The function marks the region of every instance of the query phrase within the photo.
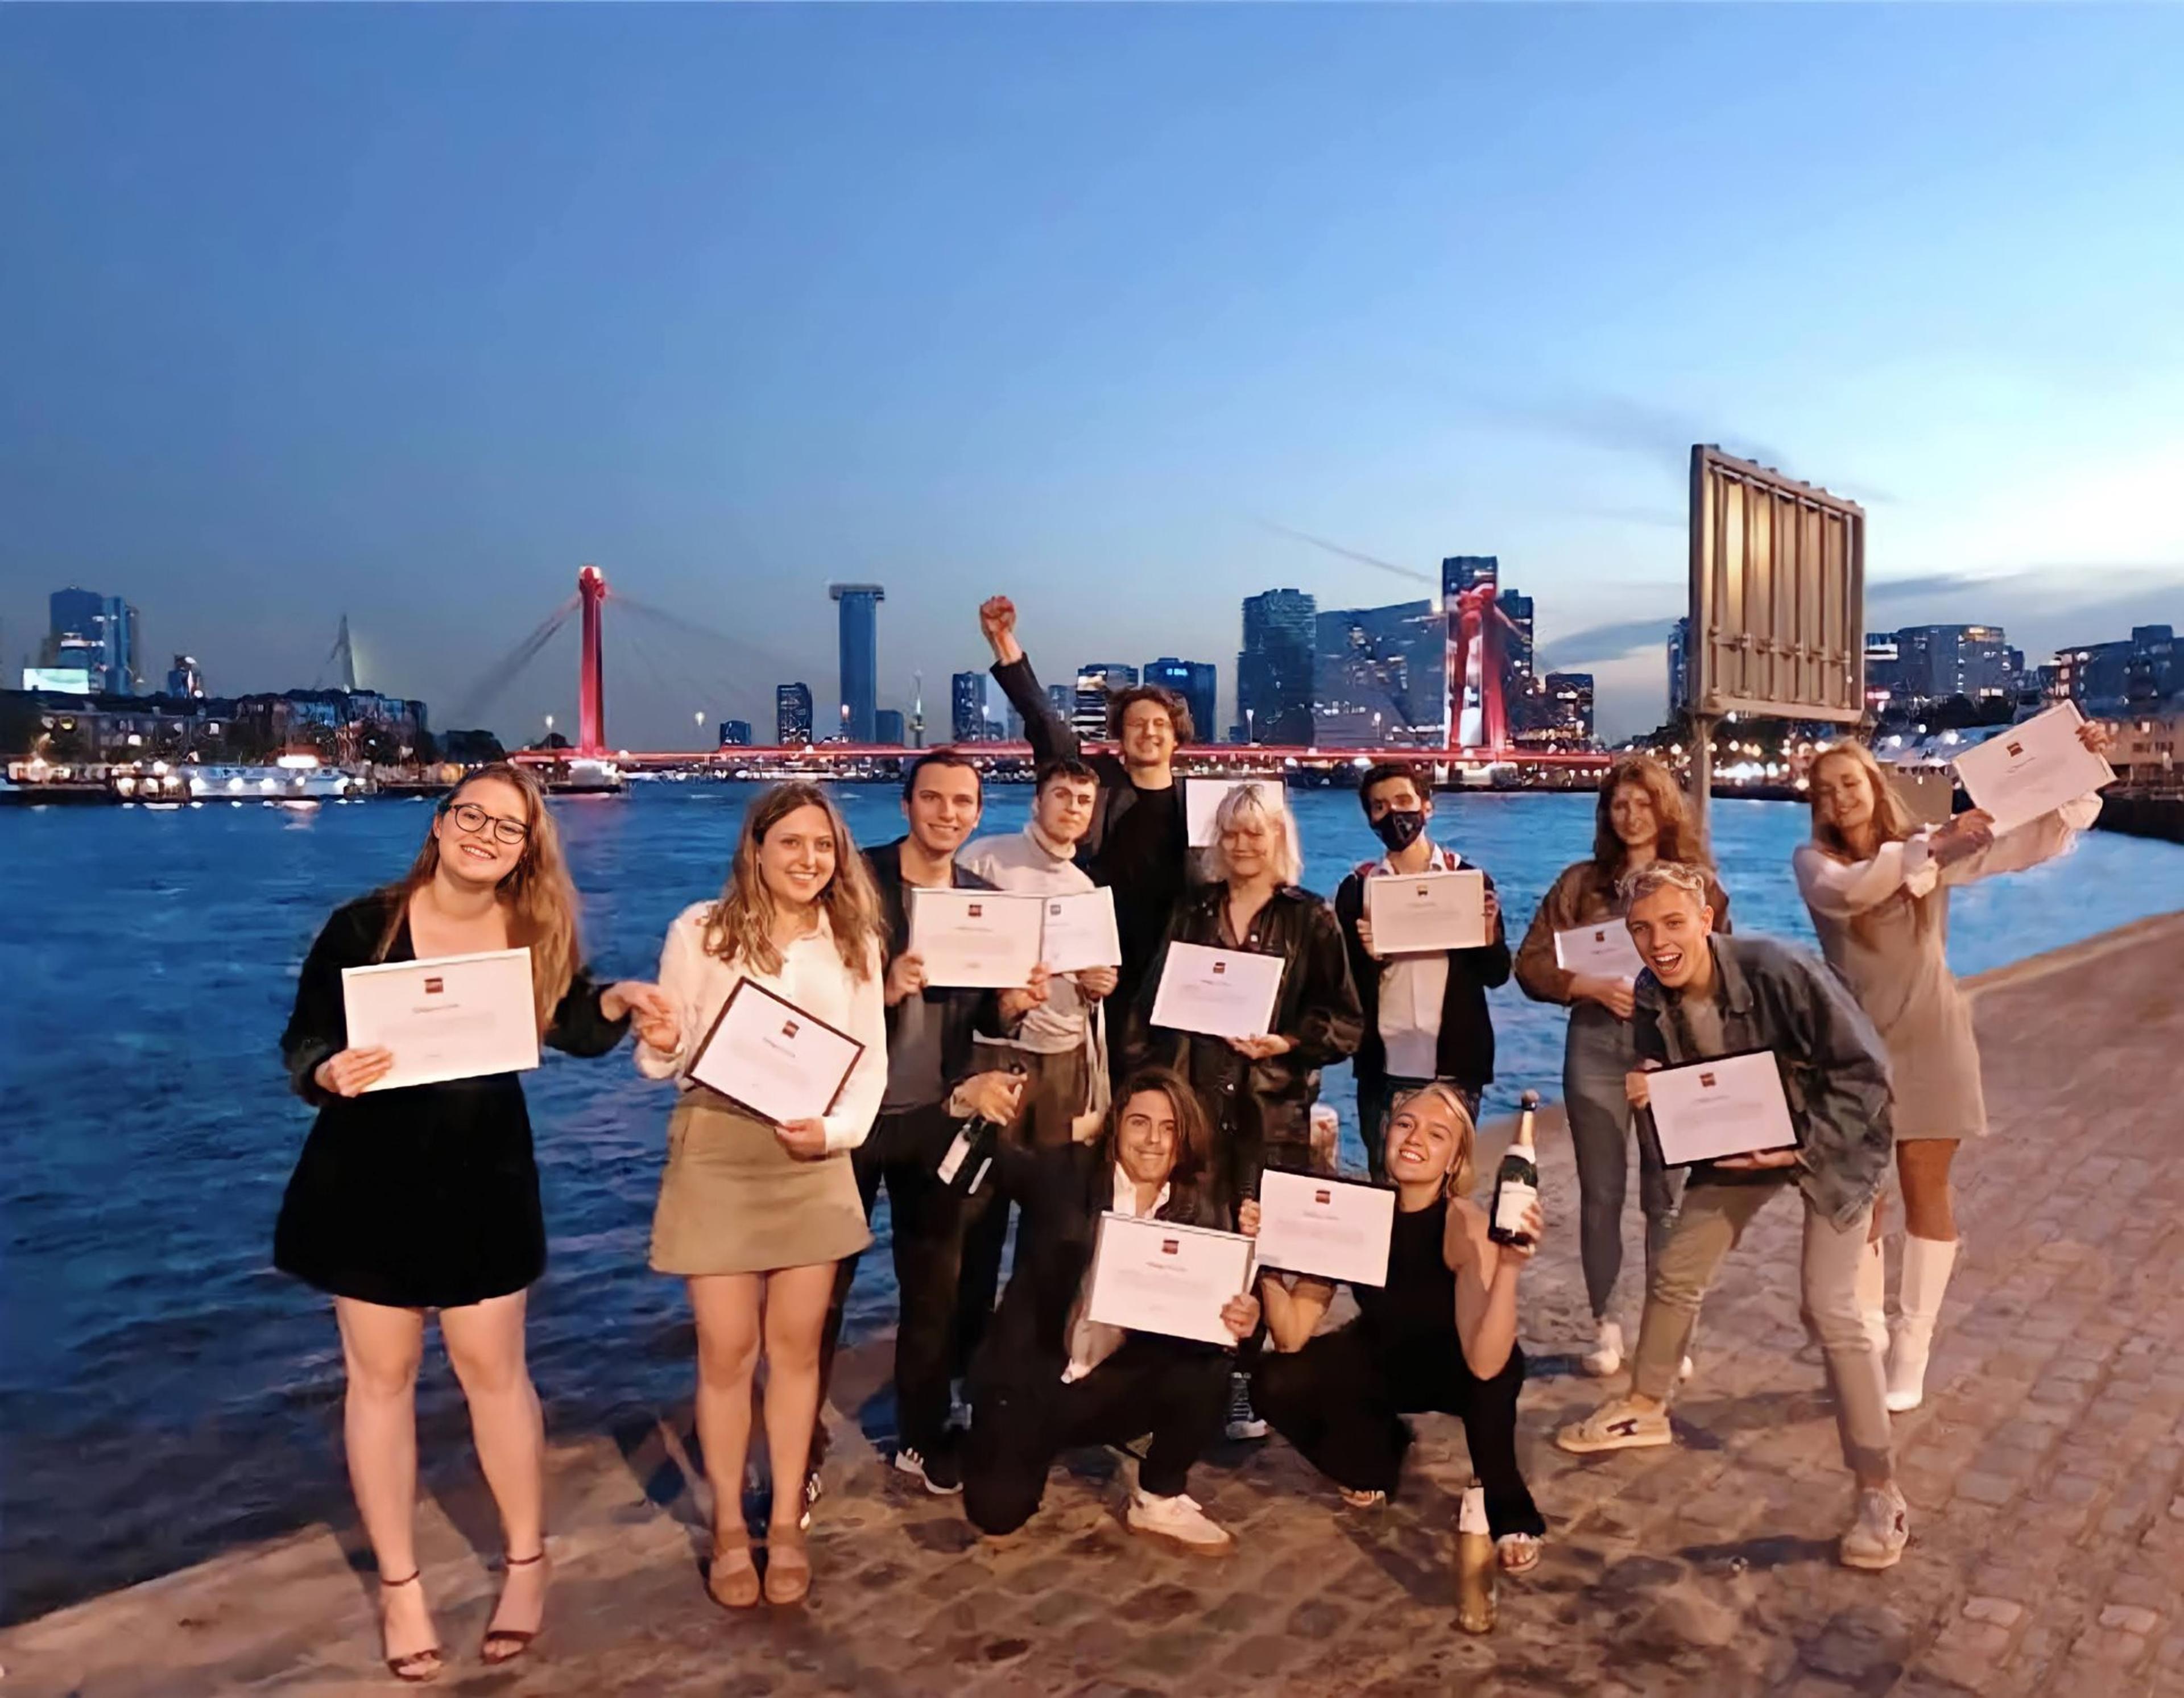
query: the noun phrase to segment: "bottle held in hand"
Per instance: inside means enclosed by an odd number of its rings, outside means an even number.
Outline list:
[[[1524,1216],[1539,1195],[1539,1176],[1534,1145],[1535,1116],[1539,1101],[1538,1092],[1527,1090],[1520,1098],[1520,1115],[1517,1130],[1498,1169],[1490,1215],[1489,1237],[1494,1243],[1530,1248],[1534,1240],[1524,1225]]]
[[[1485,1511],[1483,1486],[1474,1484],[1465,1489],[1461,1502],[1455,1556],[1457,1625],[1468,1634],[1486,1634],[1496,1623],[1496,1554]]]
[[[967,1198],[977,1195],[990,1173],[1002,1126],[982,1114],[974,1114],[959,1128],[935,1172],[941,1183],[960,1196]],[[1021,1079],[1025,1071],[1021,1063],[1012,1063],[1008,1070]]]

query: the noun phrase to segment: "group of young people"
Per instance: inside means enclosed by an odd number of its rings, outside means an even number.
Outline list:
[[[1835,744],[1813,768],[1813,834],[1795,863],[1826,958],[1727,931],[1727,902],[1668,771],[1645,757],[1620,760],[1601,784],[1593,852],[1553,882],[1513,959],[1490,878],[1485,945],[1421,955],[1376,949],[1367,881],[1468,864],[1431,835],[1431,779],[1403,766],[1366,772],[1359,800],[1383,852],[1357,863],[1326,901],[1306,890],[1295,822],[1277,793],[1234,789],[1194,848],[1173,757],[1194,733],[1182,699],[1147,685],[1111,701],[1114,753],[1087,751],[1050,705],[1017,640],[1014,606],[994,597],[980,620],[1038,761],[1032,816],[1020,834],[979,838],[981,776],[962,755],[933,751],[909,767],[900,841],[860,851],[827,790],[800,780],[772,786],[747,808],[724,888],[670,926],[655,982],[595,980],[582,962],[576,896],[539,785],[514,765],[473,773],[442,802],[410,872],[335,913],[306,958],[282,1048],[296,1091],[319,1109],[276,1226],[276,1265],[333,1296],[348,1377],[343,1427],[351,1483],[382,1574],[384,1656],[396,1678],[426,1682],[446,1668],[414,1556],[415,1391],[427,1311],[436,1311],[508,1542],[503,1588],[480,1651],[488,1664],[522,1656],[542,1626],[546,1589],[541,1410],[524,1363],[524,1306],[547,1246],[524,1095],[514,1074],[373,1092],[393,1058],[347,1042],[343,968],[527,947],[543,1042],[575,1055],[602,1055],[633,1036],[638,1070],[677,1086],[649,1251],[655,1270],[685,1280],[697,1331],[697,1435],[715,1511],[708,1591],[727,1608],[804,1598],[833,1346],[883,1185],[900,1305],[893,1372],[899,1438],[892,1464],[998,1536],[1027,1522],[1061,1451],[1149,1437],[1123,1513],[1132,1529],[1205,1555],[1234,1544],[1187,1492],[1190,1470],[1223,1437],[1281,1433],[1362,1510],[1395,1491],[1414,1413],[1459,1416],[1504,1571],[1535,1566],[1546,1528],[1518,1464],[1518,1282],[1546,1232],[1535,1203],[1519,1243],[1497,1242],[1474,1196],[1479,1098],[1495,1075],[1490,988],[1569,1006],[1563,1084],[1581,1197],[1580,1256],[1596,1328],[1587,1371],[1617,1375],[1627,1353],[1613,1310],[1631,1148],[1636,1147],[1648,1276],[1628,1390],[1557,1437],[1576,1453],[1663,1444],[1704,1293],[1759,1208],[1794,1185],[1803,1201],[1803,1307],[1825,1356],[1846,1460],[1861,1488],[1841,1560],[1880,1568],[1900,1556],[1908,1529],[1890,1461],[1890,1413],[1915,1406],[1956,1243],[1947,1176],[1956,1143],[1985,1131],[1971,1024],[1944,955],[1948,889],[2062,851],[2098,808],[2096,796],[1999,837],[1977,812],[1919,829],[1863,747]],[[1110,1212],[1256,1235],[1265,1169],[1329,1170],[1311,1129],[1324,1067],[1350,1058],[1371,1177],[1396,1193],[1385,1282],[1353,1287],[1357,1317],[1329,1331],[1330,1282],[1263,1271],[1222,1310],[1229,1346],[1120,1330],[1089,1318],[1088,1284],[1100,1220]],[[1112,891],[1121,962],[994,991],[932,986],[911,942],[913,892],[932,887],[1074,894]],[[692,1080],[690,1064],[734,986],[748,979],[863,1046],[827,1114],[777,1125]],[[1650,1072],[1761,1048],[1779,1058],[1798,1147],[1702,1165],[1677,1185],[1646,1124]],[[1164,1029],[1154,1019],[1166,949],[1180,942],[1279,956],[1284,964],[1270,1031],[1235,1039]],[[1591,977],[1557,964],[1557,932],[1622,924],[1645,964],[1636,979]],[[1879,1198],[1893,1159],[1909,1226],[1894,1321],[1883,1310]],[[941,1177],[952,1143],[973,1119],[999,1128],[989,1180],[970,1193]],[[774,1487],[760,1570],[742,1505],[753,1427],[762,1423]],[[995,1300],[1011,1209],[1014,1271]]]

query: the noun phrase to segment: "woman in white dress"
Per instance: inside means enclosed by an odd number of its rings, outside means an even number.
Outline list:
[[[1921,829],[1869,750],[1849,741],[1831,744],[1815,757],[1811,775],[1812,840],[1793,852],[1793,869],[1825,954],[1884,1038],[1891,1063],[1898,1172],[1907,1217],[1897,1310],[1892,1335],[1886,1315],[1879,1207],[1858,1289],[1869,1332],[1886,1356],[1888,1408],[1900,1413],[1920,1404],[1932,1333],[1958,1249],[1950,1174],[1958,1143],[1987,1132],[1978,1053],[1969,1005],[1947,964],[1948,889],[1997,873],[2028,869],[2065,852],[2099,813],[2100,797],[2092,794],[1997,836],[1990,815],[1975,808],[1936,828]],[[2087,723],[2081,738],[2097,754],[2109,746],[2105,729]]]

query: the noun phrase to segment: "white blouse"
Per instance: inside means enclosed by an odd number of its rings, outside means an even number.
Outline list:
[[[1943,867],[1932,857],[1927,829],[1903,841],[1883,844],[1870,860],[1849,863],[1836,861],[1813,842],[1800,844],[1793,852],[1793,868],[1803,899],[1816,915],[1843,919],[1876,907],[1902,890],[1914,897],[1925,896],[1938,885],[1961,886],[1993,874],[2025,869],[2069,852],[2079,834],[2091,827],[2101,809],[2101,797],[2097,794],[2075,800],[1995,838],[1986,848]]]
[[[883,959],[878,940],[872,945],[866,976],[856,979],[841,959],[823,910],[815,933],[788,946],[778,974],[752,973],[739,961],[725,960],[705,950],[705,923],[715,903],[705,900],[687,908],[671,924],[663,946],[657,983],[677,1009],[682,1037],[673,1052],[663,1052],[640,1042],[636,1047],[637,1069],[648,1078],[677,1077],[679,1088],[693,1088],[682,1074],[738,982],[747,977],[814,1017],[848,1034],[864,1046],[833,1111],[822,1119],[828,1152],[851,1149],[865,1142],[879,1109],[888,1076]]]

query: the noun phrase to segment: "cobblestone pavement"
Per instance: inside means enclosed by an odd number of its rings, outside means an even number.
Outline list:
[[[2184,1115],[2176,1106],[2184,1046],[2184,916],[2170,917],[1992,976],[1978,1007],[1996,1135],[1959,1162],[1965,1252],[1945,1311],[1925,1406],[1897,1426],[1914,1539],[1902,1567],[1879,1577],[1840,1569],[1831,1554],[1850,1500],[1817,1364],[1796,1314],[1792,1207],[1769,1211],[1712,1300],[1673,1449],[1578,1461],[1553,1451],[1546,1435],[1601,1394],[1574,1368],[1585,1316],[1572,1243],[1574,1199],[1566,1142],[1544,1138],[1554,1241],[1529,1278],[1528,1468],[1553,1530],[1545,1564],[1504,1589],[1496,1632],[1474,1639],[1453,1627],[1448,1561],[1456,1493],[1466,1476],[1460,1427],[1427,1417],[1402,1496],[1377,1517],[1349,1514],[1284,1445],[1230,1446],[1196,1472],[1193,1489],[1240,1538],[1226,1561],[1172,1556],[1130,1537],[1117,1521],[1124,1480],[1107,1452],[1056,1471],[1044,1512],[1010,1542],[981,1542],[954,1505],[897,1483],[867,1442],[838,1444],[812,1541],[817,1586],[806,1611],[728,1617],[700,1590],[701,1511],[687,1483],[687,1411],[556,1451],[556,1579],[549,1629],[526,1664],[488,1673],[474,1656],[495,1581],[477,1555],[498,1544],[482,1493],[454,1489],[426,1506],[424,1556],[442,1630],[456,1658],[442,1690],[506,1695],[990,1695],[1454,1694],[2184,1694]],[[390,1690],[375,1660],[371,1584],[355,1531],[315,1529],[0,1634],[0,1695],[332,1694]],[[882,1374],[881,1351],[861,1353],[844,1392],[854,1408]]]

